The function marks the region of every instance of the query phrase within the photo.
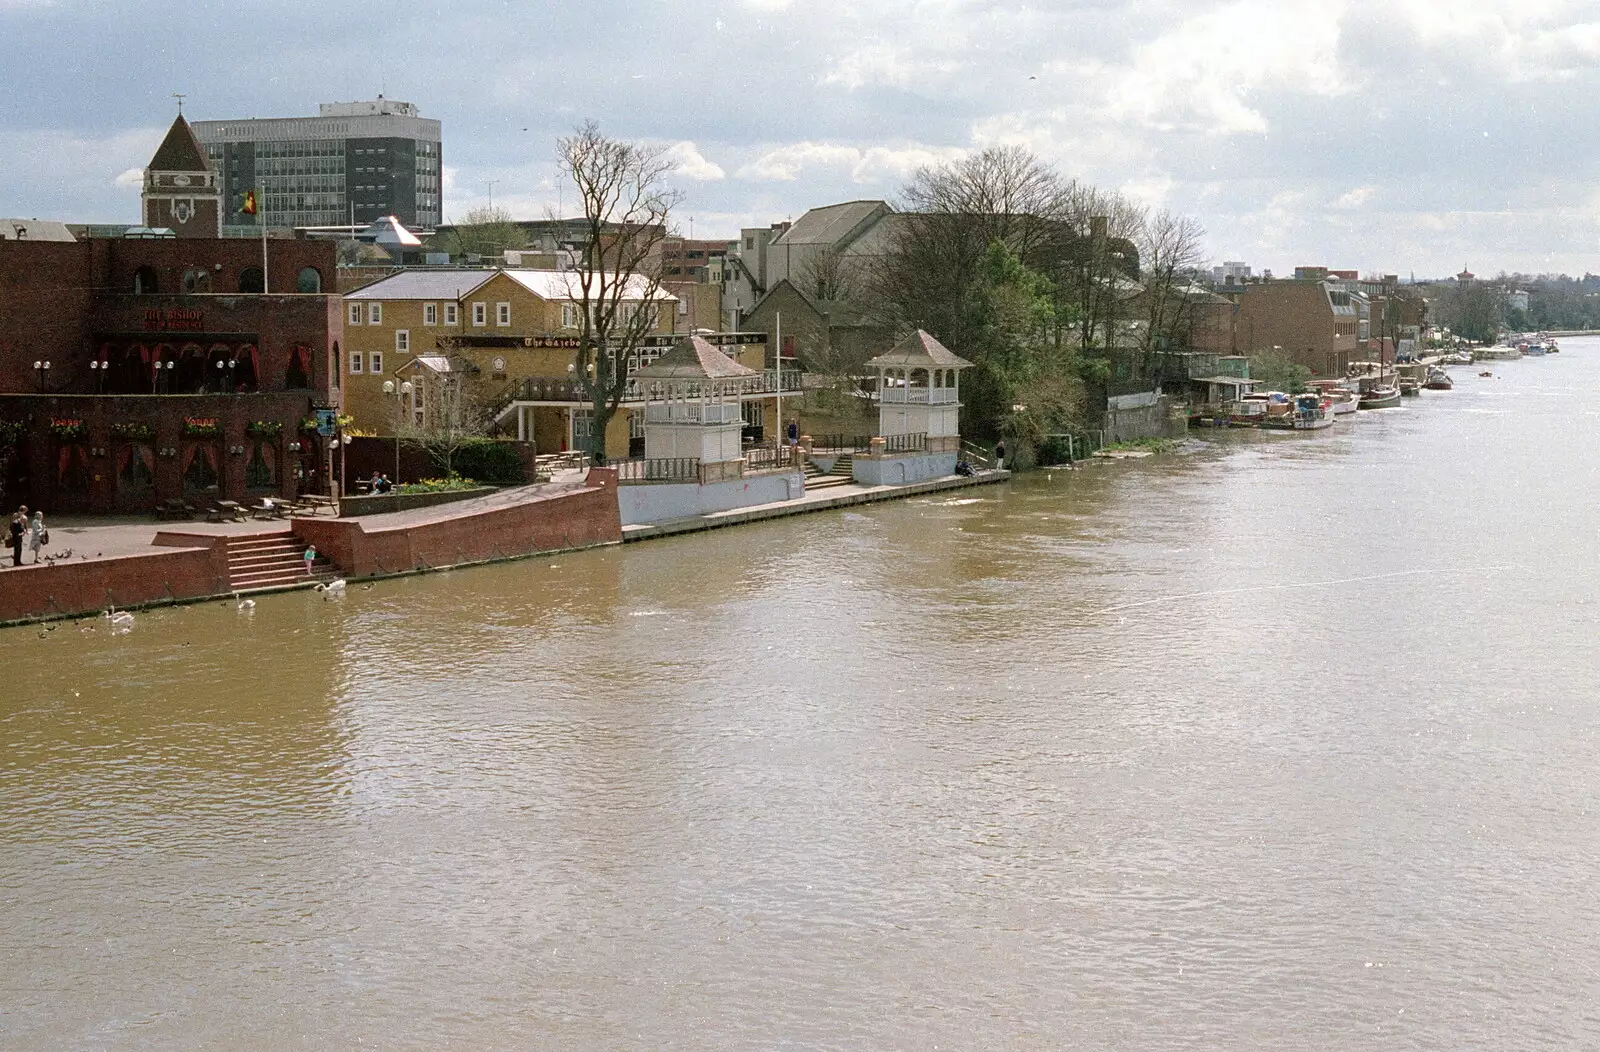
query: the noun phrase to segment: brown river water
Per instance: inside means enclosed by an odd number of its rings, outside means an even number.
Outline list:
[[[36,1049],[299,1048],[890,1049],[1576,1049],[1600,1047],[1600,663],[1598,659],[1600,340],[1570,339],[1557,357],[1455,369],[1458,387],[1312,435],[1203,434],[1182,454],[1033,475],[1008,484],[657,542],[378,583],[331,601],[305,594],[141,612],[131,633],[113,637],[103,620],[0,631],[0,1048]]]

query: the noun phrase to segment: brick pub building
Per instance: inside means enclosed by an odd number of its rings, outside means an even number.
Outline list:
[[[128,513],[150,511],[162,500],[181,497],[198,506],[212,500],[329,491],[330,442],[303,426],[318,408],[338,408],[342,302],[319,292],[261,295],[264,277],[273,289],[319,288],[335,274],[334,245],[325,242],[273,241],[268,251],[270,273],[263,276],[261,242],[207,238],[162,239],[97,239],[73,243],[0,240],[0,497],[7,511],[22,503],[51,512]]]

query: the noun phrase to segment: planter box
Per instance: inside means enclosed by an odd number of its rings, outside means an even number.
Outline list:
[[[424,493],[394,493],[343,497],[340,503],[340,517],[345,518],[422,508],[445,504],[480,496],[495,492],[497,487],[484,486],[464,489]]]

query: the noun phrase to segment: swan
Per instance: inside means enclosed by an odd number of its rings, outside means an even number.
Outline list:
[[[346,588],[346,581],[343,579],[336,579],[325,583],[320,583],[315,586],[316,591],[344,595]]]
[[[233,597],[236,601],[236,609],[241,612],[252,612],[256,605],[254,599],[241,598],[237,592],[233,592]]]
[[[115,635],[127,634],[134,625],[134,615],[125,611],[116,611],[112,604],[103,616],[109,621],[111,629]]]

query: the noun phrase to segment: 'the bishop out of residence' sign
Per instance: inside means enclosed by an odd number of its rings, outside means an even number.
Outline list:
[[[197,332],[203,330],[204,312],[197,308],[168,308],[164,309],[148,309],[144,311],[143,327],[145,331],[182,331]]]

